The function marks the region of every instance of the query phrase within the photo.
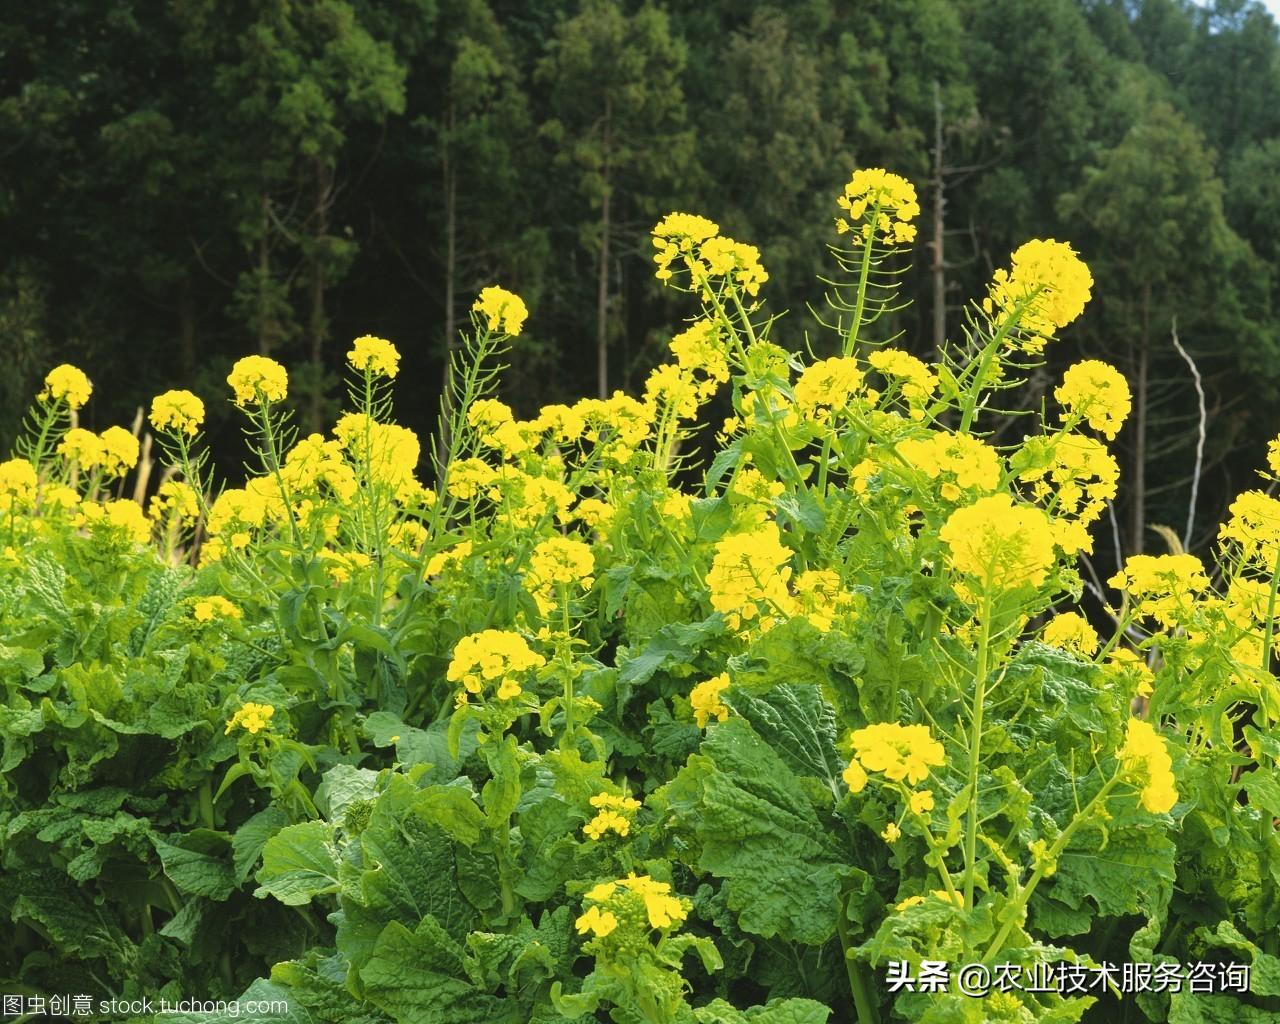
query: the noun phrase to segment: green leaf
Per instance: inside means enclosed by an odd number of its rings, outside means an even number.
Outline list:
[[[237,885],[242,884],[252,873],[258,862],[263,847],[269,839],[289,822],[289,815],[282,809],[274,804],[255,814],[237,829],[232,841],[233,863]]]
[[[310,821],[284,827],[268,840],[262,850],[263,863],[256,876],[261,885],[254,893],[260,899],[270,894],[287,906],[301,906],[311,901],[314,897],[339,891],[337,852],[332,839],[332,826],[322,821]]]
[[[697,838],[697,868],[725,880],[728,906],[738,912],[741,929],[766,937],[778,936],[813,945],[825,944],[835,932],[843,857],[830,838],[829,827],[820,821],[791,769],[744,720],[734,719],[710,727],[700,754],[692,756],[667,789],[667,803],[679,829]]]
[[[1086,900],[1092,900],[1103,916],[1121,916],[1127,914],[1146,914],[1165,899],[1174,882],[1176,846],[1158,827],[1140,826],[1111,828],[1106,843],[1100,842],[1097,833],[1088,830],[1060,856],[1050,895],[1073,910],[1083,907]]]
[[[371,956],[360,972],[368,999],[389,1013],[401,1024],[514,1024],[522,1021],[521,1007],[514,1000],[500,1000],[477,989],[468,978],[463,950],[432,916],[427,916],[413,932],[398,922],[389,923],[379,937]]]
[[[231,837],[226,833],[205,829],[198,829],[177,839],[175,844],[155,838],[154,844],[163,866],[165,874],[181,892],[221,901],[227,899],[236,887],[234,868],[228,857]]]
[[[315,795],[316,806],[330,821],[337,822],[341,820],[347,807],[354,801],[370,799],[375,796],[378,772],[339,763],[326,771]]]
[[[762,695],[745,692],[729,692],[728,703],[750,722],[755,731],[797,775],[817,777],[830,785],[838,796],[843,795],[839,788],[839,780],[847,762],[841,758],[836,746],[837,729],[834,708],[825,700],[819,686],[782,684]]]
[[[716,999],[704,1006],[695,1009],[694,1014],[698,1024],[826,1024],[832,1011],[827,1007],[810,999],[794,998],[773,1000],[762,1006],[752,1007],[744,1011],[738,1010],[722,999]]]
[[[1270,1011],[1258,1009],[1229,996],[1195,994],[1182,992],[1173,995],[1167,1020],[1169,1024],[1275,1024],[1275,1014]]]

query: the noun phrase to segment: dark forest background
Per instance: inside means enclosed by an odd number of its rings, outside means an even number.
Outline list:
[[[224,378],[232,360],[255,350],[286,362],[303,426],[323,426],[337,406],[343,357],[352,337],[369,332],[395,341],[406,360],[397,388],[400,420],[424,433],[432,427],[447,353],[478,288],[497,281],[525,297],[532,316],[512,355],[503,396],[526,416],[541,403],[596,393],[603,336],[608,389],[635,387],[691,307],[653,281],[649,227],[672,208],[704,214],[763,253],[777,341],[824,350],[808,306],[820,308],[836,194],[855,166],[886,166],[916,183],[924,210],[911,279],[915,306],[894,324],[907,348],[926,356],[1013,247],[1034,236],[1071,240],[1098,281],[1088,312],[1055,347],[1024,402],[1035,408],[1062,368],[1082,356],[1109,359],[1127,374],[1140,408],[1118,439],[1126,479],[1115,530],[1126,551],[1164,549],[1146,522],[1185,528],[1195,460],[1199,403],[1191,361],[1203,380],[1208,430],[1193,535],[1204,545],[1235,491],[1254,485],[1267,440],[1280,431],[1280,35],[1262,7],[1242,0],[841,0],[650,2],[542,0],[61,0],[8,7],[0,26],[0,449],[6,449],[44,372],[64,359],[85,369],[97,385],[85,425],[132,423],[136,408],[167,387],[192,387],[210,403],[212,438],[226,468],[238,464]],[[1114,548],[1104,519],[1098,554]]]

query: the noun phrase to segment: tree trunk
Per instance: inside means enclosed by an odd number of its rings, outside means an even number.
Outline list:
[[[324,351],[328,330],[325,308],[326,270],[323,250],[324,240],[328,232],[328,217],[332,180],[331,171],[318,156],[313,163],[313,171],[315,194],[312,215],[312,245],[310,275],[308,329],[312,384],[306,417],[309,431],[317,433],[323,431],[324,369]]]
[[[443,194],[445,198],[446,247],[444,293],[444,364],[442,374],[441,418],[437,435],[436,463],[441,466],[450,441],[450,417],[452,410],[453,357],[456,347],[457,322],[456,309],[457,217],[457,174],[451,151],[451,146],[456,120],[455,105],[451,99],[448,116],[448,131],[442,149]]]
[[[1129,555],[1141,554],[1144,548],[1146,487],[1145,475],[1146,441],[1148,410],[1148,385],[1150,350],[1149,335],[1150,326],[1149,319],[1150,284],[1142,287],[1141,308],[1141,328],[1137,361],[1137,377],[1134,401],[1135,420],[1131,517],[1131,538]]]
[[[603,148],[604,158],[602,167],[603,193],[601,216],[601,235],[598,274],[597,318],[597,383],[598,397],[603,400],[609,396],[608,384],[607,320],[609,247],[611,226],[610,211],[611,196],[609,159],[611,106],[606,97],[603,132]]]
[[[933,237],[931,245],[933,256],[932,266],[933,300],[933,342],[935,354],[940,357],[946,342],[946,289],[944,251],[945,198],[943,172],[944,149],[943,112],[939,84],[935,79],[933,83],[934,101],[934,167],[933,190]]]

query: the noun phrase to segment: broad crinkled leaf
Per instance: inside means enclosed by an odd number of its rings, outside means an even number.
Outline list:
[[[153,842],[163,865],[165,874],[181,892],[224,901],[236,887],[234,870],[230,857],[230,838],[227,834],[206,829],[197,829],[172,843],[158,839]]]
[[[726,881],[728,907],[737,912],[742,929],[768,938],[775,935],[809,944],[824,944],[834,934],[843,857],[790,768],[745,721],[736,718],[710,727],[700,754],[692,756],[667,790],[668,804],[678,827],[696,837],[699,850],[698,868]]]
[[[263,863],[257,876],[261,886],[254,892],[260,899],[269,894],[288,906],[302,906],[317,896],[339,891],[337,851],[333,841],[332,826],[322,821],[309,821],[284,827],[268,840],[262,850]]]
[[[377,940],[372,954],[359,973],[368,999],[389,1013],[400,1024],[523,1024],[520,1005],[513,1000],[502,1000],[480,990],[468,979],[464,951],[433,917],[427,916],[413,932],[398,922],[389,923]]]

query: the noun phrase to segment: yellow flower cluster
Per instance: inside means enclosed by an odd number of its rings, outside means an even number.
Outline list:
[[[879,232],[887,243],[904,244],[912,242],[916,236],[916,226],[911,223],[920,213],[916,192],[913,185],[905,179],[880,168],[867,168],[855,171],[836,202],[846,213],[848,219],[837,217],[835,223],[837,232],[842,234],[851,230],[870,212],[874,217],[874,225],[868,220],[862,227],[862,236],[869,239],[873,230]]]
[[[359,487],[354,471],[344,459],[341,442],[327,440],[317,432],[302,439],[290,450],[280,471],[281,478],[294,496],[318,489],[321,484],[326,485],[340,501],[347,502],[354,498]]]
[[[761,604],[766,607],[761,621],[762,629],[770,626],[773,612],[791,613],[792,599],[786,587],[792,571],[789,565],[792,552],[781,543],[781,536],[775,523],[767,522],[755,530],[727,535],[717,544],[707,579],[713,608],[724,615],[731,628],[739,629],[743,620],[752,620],[761,615]]]
[[[457,644],[446,674],[448,681],[455,683],[461,682],[467,693],[480,696],[485,685],[496,685],[496,699],[507,700],[515,698],[523,692],[517,677],[531,670],[540,668],[546,663],[543,657],[530,649],[523,637],[515,632],[488,629],[465,637]]]
[[[920,724],[904,725],[893,723],[876,723],[854,732],[851,737],[854,755],[843,774],[844,780],[854,794],[861,792],[868,782],[868,772],[881,772],[891,781],[907,780],[912,786],[922,782],[929,776],[929,767],[945,765],[945,751],[941,744],[933,738],[929,726]]]
[[[757,248],[718,234],[718,224],[696,215],[672,212],[659,222],[652,231],[658,280],[665,282],[673,277],[671,265],[678,258],[682,258],[689,270],[694,285],[706,295],[710,294],[710,277],[731,278],[747,295],[755,296],[769,276],[760,263]]]
[[[1241,493],[1230,506],[1230,518],[1219,530],[1219,539],[1224,542],[1234,542],[1244,563],[1261,569],[1268,574],[1273,573],[1280,550],[1280,501],[1263,492],[1254,490]]]
[[[263,356],[254,355],[244,357],[236,362],[227,378],[227,382],[234,392],[236,404],[242,408],[252,404],[283,401],[287,396],[288,381],[286,369],[274,360]]]
[[[1100,641],[1096,632],[1084,617],[1076,612],[1066,612],[1056,616],[1045,625],[1041,635],[1041,641],[1047,645],[1082,656],[1087,659],[1093,657],[1099,649]]]
[[[795,384],[793,392],[796,405],[810,415],[820,409],[843,409],[864,388],[863,374],[856,359],[848,357],[833,357],[813,363],[805,369]]]
[[[1136,718],[1130,720],[1124,744],[1118,753],[1126,771],[1146,780],[1141,792],[1141,802],[1148,811],[1158,814],[1167,813],[1177,803],[1178,795],[1170,757],[1164,740],[1149,722]]]
[[[242,615],[241,609],[225,598],[217,594],[195,600],[192,613],[194,619],[199,622],[205,623],[213,621],[218,618],[240,619]]]
[[[939,492],[945,501],[954,502],[960,499],[965,491],[989,492],[997,488],[1001,473],[1001,463],[998,453],[983,441],[970,435],[936,432],[923,439],[910,438],[900,442],[897,448],[898,453],[907,464],[922,471],[931,479],[941,481]]]
[[[205,406],[201,399],[188,390],[170,390],[153,399],[149,419],[154,428],[160,432],[183,433],[189,435],[195,435],[202,424],[205,416]]]
[[[713,379],[697,380],[692,372],[675,364],[667,363],[654,367],[645,382],[645,403],[654,408],[668,407],[678,419],[690,420],[696,417],[701,404],[716,391],[716,383]]]
[[[168,480],[161,484],[156,494],[152,497],[149,507],[149,515],[157,521],[170,514],[183,524],[190,525],[199,517],[200,509],[196,493],[190,485],[182,481]]]
[[[585,894],[584,901],[592,906],[576,920],[575,926],[579,934],[590,932],[597,938],[602,938],[614,931],[620,919],[628,923],[633,921],[642,928],[665,929],[684,921],[690,908],[689,902],[672,894],[670,884],[653,880],[650,876],[631,873],[626,877],[597,885]]]
[[[85,428],[73,427],[64,434],[57,447],[56,452],[69,462],[74,462],[81,469],[90,470],[99,466],[106,457],[100,437]]]
[[[665,217],[652,229],[653,245],[658,249],[653,261],[658,264],[657,279],[664,282],[672,278],[671,263],[683,253],[687,257],[692,256],[695,246],[705,240],[718,235],[719,225],[701,216],[684,213],[674,212]]]
[[[583,832],[589,838],[598,842],[607,832],[612,831],[621,837],[626,837],[630,831],[632,819],[641,806],[641,802],[629,796],[621,796],[603,792],[590,797],[590,805],[597,810],[596,815],[584,826]]]
[[[948,547],[947,561],[954,571],[973,580],[979,588],[993,595],[1026,585],[1040,586],[1054,562],[1054,536],[1047,516],[1039,509],[1014,503],[1007,494],[997,494],[979,500],[972,505],[958,509],[951,514],[938,533]]]
[[[579,410],[560,404],[551,404],[541,408],[538,415],[532,422],[532,426],[541,434],[546,434],[558,444],[570,444],[578,440],[586,429],[586,420]]]
[[[369,474],[374,481],[391,489],[403,500],[413,497],[420,489],[415,474],[421,455],[421,442],[413,431],[399,425],[379,423],[360,413],[349,413],[341,417],[332,431],[342,448],[357,462],[367,466]],[[335,486],[333,478],[327,478],[330,485]]]
[[[924,362],[904,351],[894,348],[883,348],[872,351],[867,358],[869,365],[900,390],[902,398],[906,401],[913,419],[923,419],[925,405],[932,397],[938,385],[938,377]]]
[[[1142,657],[1128,648],[1116,647],[1108,654],[1104,669],[1108,678],[1122,685],[1124,690],[1138,696],[1149,696],[1153,693],[1154,675]]]
[[[539,543],[532,552],[525,586],[545,616],[554,607],[560,587],[589,589],[593,584],[594,558],[590,545],[566,537],[556,536]]]
[[[383,339],[367,335],[356,338],[347,354],[348,363],[354,370],[395,378],[398,372],[400,353],[392,343]]]
[[[508,457],[518,456],[531,448],[540,429],[536,423],[522,424],[515,420],[512,410],[503,402],[492,399],[483,399],[474,403],[467,411],[466,423],[478,432],[481,443],[498,450]]]
[[[92,392],[92,384],[86,375],[79,369],[69,364],[61,364],[49,372],[44,381],[45,387],[37,397],[40,402],[65,402],[70,410],[76,410],[82,407],[88,400]]]
[[[1266,458],[1270,469],[1273,474],[1280,475],[1280,436],[1276,436],[1269,444]]]
[[[982,309],[994,319],[997,327],[1012,331],[1016,327],[1023,336],[1014,344],[1029,354],[1039,353],[1058,330],[1079,317],[1090,297],[1093,280],[1088,268],[1068,243],[1039,239],[1026,242],[1011,255],[1011,270],[997,269],[987,298],[983,300]]]
[[[1053,394],[1064,409],[1063,420],[1082,420],[1112,441],[1131,411],[1131,394],[1126,380],[1113,366],[1099,360],[1085,360],[1072,365],[1064,374],[1062,382]]]
[[[1097,520],[1117,494],[1120,472],[1115,459],[1099,441],[1079,434],[1068,434],[1051,437],[1029,438],[1015,458],[1019,480],[1029,484],[1032,495],[1056,516],[1052,525],[1058,545],[1068,553],[1093,550],[1087,527]]]
[[[810,569],[801,573],[795,578],[794,587],[799,612],[818,630],[825,632],[832,628],[837,618],[851,611],[853,607],[853,598],[842,586],[839,574],[831,569]]]
[[[716,236],[703,243],[699,249],[700,261],[688,261],[694,283],[707,290],[709,277],[729,277],[749,295],[756,296],[761,285],[768,280],[768,275],[760,262],[758,248],[723,236]]]
[[[482,289],[472,309],[480,314],[490,331],[501,333],[514,337],[519,336],[528,315],[527,307],[519,296],[498,286],[489,286]]]
[[[151,525],[138,504],[132,500],[122,499],[103,503],[87,502],[82,505],[79,513],[72,524],[78,527],[101,527],[121,531],[136,543],[147,543],[151,536]]]
[[[1210,582],[1198,557],[1187,554],[1169,555],[1134,555],[1126,560],[1123,569],[1108,580],[1109,585],[1126,592],[1137,604],[1141,614],[1152,617],[1166,627],[1172,628],[1187,621],[1191,614],[1195,596],[1208,590]]]
[[[132,433],[119,426],[112,426],[103,431],[99,438],[101,446],[101,467],[105,476],[109,478],[122,477],[137,465],[140,453],[139,441]]]
[[[728,673],[721,673],[715,677],[695,685],[690,693],[690,702],[695,718],[696,723],[700,729],[705,728],[712,717],[722,722],[728,718],[730,709],[721,702],[721,693],[731,685]]]
[[[244,728],[251,735],[271,728],[271,719],[276,711],[273,705],[250,702],[246,702],[227,722],[224,734],[229,734],[236,727]]]
[[[672,338],[669,347],[679,366],[686,371],[701,371],[714,381],[721,383],[728,381],[730,374],[727,355],[727,344],[717,323],[704,319],[695,322],[689,327]]]
[[[0,511],[7,512],[19,506],[27,506],[34,502],[37,488],[37,477],[33,466],[26,459],[14,458],[0,464]]]

